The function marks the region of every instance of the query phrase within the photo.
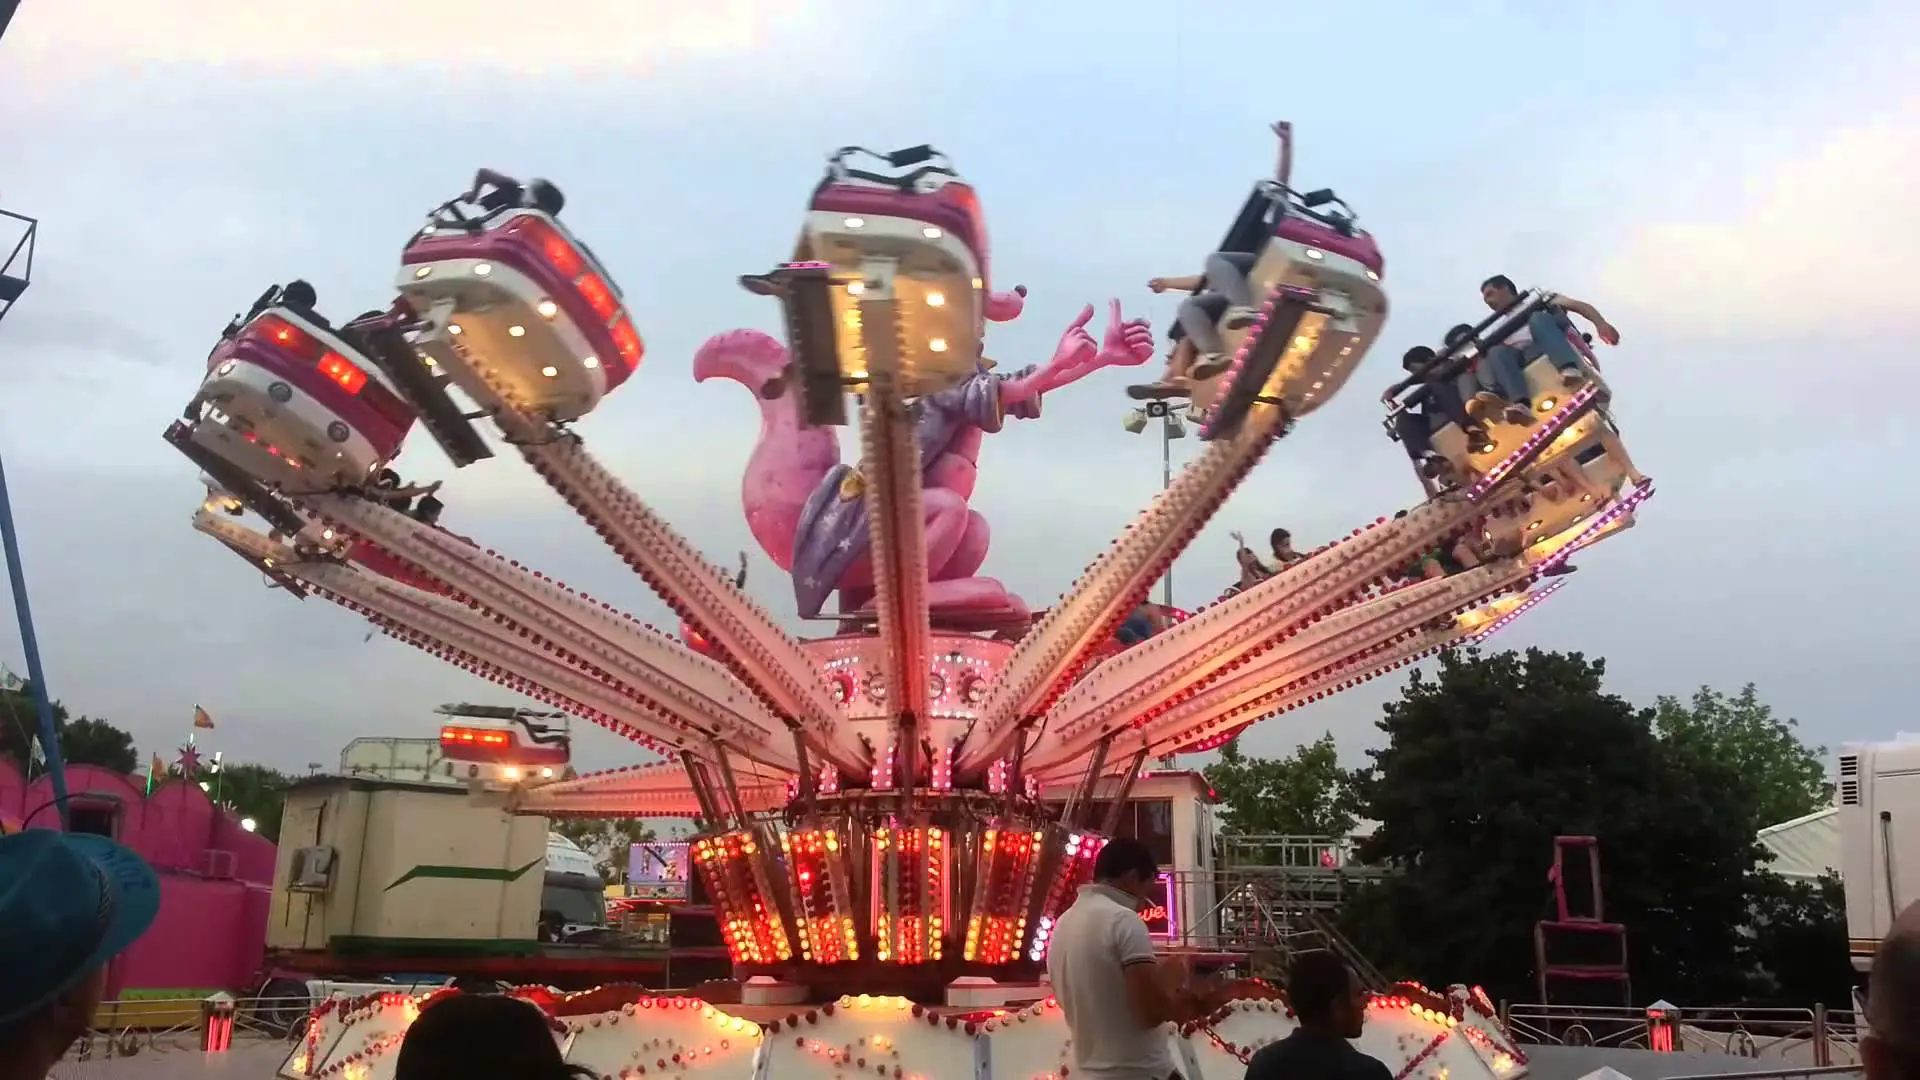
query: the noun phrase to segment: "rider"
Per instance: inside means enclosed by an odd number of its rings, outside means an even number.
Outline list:
[[[1600,340],[1609,346],[1618,344],[1619,333],[1592,305],[1558,294],[1548,293],[1545,298],[1547,306],[1531,315],[1524,326],[1490,349],[1489,355],[1499,354],[1519,363],[1545,355],[1561,374],[1564,385],[1573,386],[1584,380],[1580,353],[1568,336],[1574,329],[1567,315],[1577,315],[1589,322]],[[1503,311],[1515,305],[1520,299],[1519,291],[1509,276],[1496,274],[1483,281],[1480,295],[1491,310]]]
[[[1169,393],[1190,392],[1192,382],[1208,380],[1224,372],[1231,362],[1219,329],[1242,329],[1253,321],[1254,313],[1250,275],[1258,257],[1255,253],[1218,251],[1207,256],[1203,274],[1169,278],[1155,277],[1147,285],[1155,294],[1179,290],[1193,294],[1183,301],[1168,336],[1173,343],[1166,371],[1154,389]]]
[[[1462,393],[1473,394],[1467,409],[1478,418],[1498,406],[1504,406],[1503,418],[1508,422],[1525,426],[1533,422],[1530,390],[1519,354],[1512,350],[1490,349],[1475,358],[1469,369],[1471,380],[1462,379]],[[1446,349],[1451,350],[1473,337],[1473,326],[1460,324],[1450,329],[1443,338]]]
[[[1410,458],[1424,477],[1435,480],[1450,470],[1446,459],[1433,449],[1431,434],[1449,422],[1459,425],[1475,449],[1487,444],[1487,430],[1469,416],[1454,378],[1440,376],[1435,350],[1426,346],[1416,346],[1403,355],[1403,368],[1410,374],[1390,387],[1382,395],[1382,402],[1392,405],[1401,393],[1417,385],[1405,405],[1393,414],[1394,430]]]
[[[1268,206],[1259,221],[1243,223],[1249,226],[1262,225],[1257,236],[1244,240],[1252,250],[1221,250],[1208,255],[1201,274],[1182,277],[1152,279],[1147,285],[1156,294],[1171,290],[1192,293],[1182,304],[1168,338],[1173,342],[1165,372],[1159,382],[1135,389],[1135,396],[1163,397],[1190,394],[1192,382],[1208,380],[1224,372],[1232,364],[1219,329],[1243,329],[1256,318],[1250,276],[1278,214],[1284,212],[1284,198]],[[1283,191],[1291,170],[1291,127],[1285,121],[1270,125],[1280,144],[1274,175]],[[1237,227],[1230,242],[1238,244],[1241,238]]]

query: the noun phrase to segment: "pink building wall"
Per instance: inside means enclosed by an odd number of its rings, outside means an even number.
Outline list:
[[[128,991],[246,989],[261,966],[276,848],[271,842],[242,828],[236,815],[217,809],[197,783],[181,780],[164,781],[148,798],[142,779],[91,766],[69,767],[67,780],[75,812],[107,811],[115,838],[145,857],[161,876],[162,902],[156,925],[116,963],[109,991],[114,997]],[[0,758],[0,819],[9,827],[49,827],[55,824],[50,780],[42,776],[29,783],[10,759]]]

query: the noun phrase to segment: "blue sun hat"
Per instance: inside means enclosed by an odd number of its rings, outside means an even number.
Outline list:
[[[34,829],[0,837],[0,973],[0,1026],[36,1013],[131,946],[153,924],[161,904],[158,876],[140,856],[106,837]]]

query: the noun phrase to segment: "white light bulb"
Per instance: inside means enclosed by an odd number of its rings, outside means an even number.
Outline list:
[[[940,307],[944,305],[944,295],[936,291],[930,292],[926,295],[926,303],[932,307]]]
[[[486,276],[491,273],[492,267],[490,263],[481,262],[476,264],[473,268],[473,273],[477,276]]]
[[[509,337],[519,338],[525,336],[525,328],[519,325],[510,325],[508,328]]]
[[[539,302],[536,309],[543,318],[551,319],[556,316],[558,310],[557,305],[554,301],[547,299]]]

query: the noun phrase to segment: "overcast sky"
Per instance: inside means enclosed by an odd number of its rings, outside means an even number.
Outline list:
[[[1234,574],[1229,533],[1285,525],[1310,546],[1419,499],[1405,456],[1381,434],[1378,395],[1402,349],[1481,313],[1475,284],[1496,271],[1593,301],[1620,327],[1623,345],[1603,355],[1627,445],[1660,488],[1635,530],[1587,555],[1569,586],[1497,639],[1607,657],[1612,688],[1636,700],[1750,681],[1822,743],[1884,736],[1913,725],[1916,520],[1912,283],[1920,279],[1920,77],[1907,65],[1920,14],[1899,2],[1367,2],[1326,9],[1218,3],[815,0],[555,0],[537,10],[501,0],[233,4],[224,0],[27,0],[0,48],[0,205],[43,220],[34,287],[0,328],[0,433],[51,687],[76,711],[109,717],[164,753],[184,737],[196,701],[219,720],[210,745],[287,768],[332,761],[355,735],[430,735],[433,703],[499,697],[318,600],[297,604],[189,527],[197,474],[158,437],[193,390],[214,335],[268,283],[306,275],[336,318],[387,302],[399,247],[428,208],[463,187],[477,165],[555,178],[570,195],[568,218],[617,274],[650,346],[644,369],[579,428],[592,448],[720,563],[751,544],[737,498],[756,410],[737,385],[691,383],[690,353],[706,335],[739,325],[775,328],[775,308],[732,285],[785,253],[826,151],[841,144],[941,146],[983,192],[1000,283],[1030,286],[1028,314],[991,336],[1003,364],[1038,362],[1083,303],[1115,296],[1164,325],[1173,303],[1143,289],[1149,276],[1192,273],[1272,158],[1268,121],[1296,122],[1298,183],[1337,188],[1384,244],[1394,313],[1378,348],[1345,393],[1272,453],[1177,566],[1177,600],[1208,601]],[[1159,487],[1158,440],[1122,431],[1124,372],[1108,372],[1050,397],[1045,416],[989,440],[976,499],[996,532],[988,567],[1038,606],[1054,596]],[[665,610],[519,461],[501,457],[455,475],[426,437],[405,455],[409,478],[449,477],[447,525],[657,620]],[[1274,753],[1330,728],[1353,754],[1373,742],[1384,681],[1256,729],[1250,748]],[[791,611],[787,582],[754,550],[755,592]],[[582,765],[614,765],[634,757],[612,736],[584,741]],[[12,620],[4,621],[0,660],[24,674]]]

